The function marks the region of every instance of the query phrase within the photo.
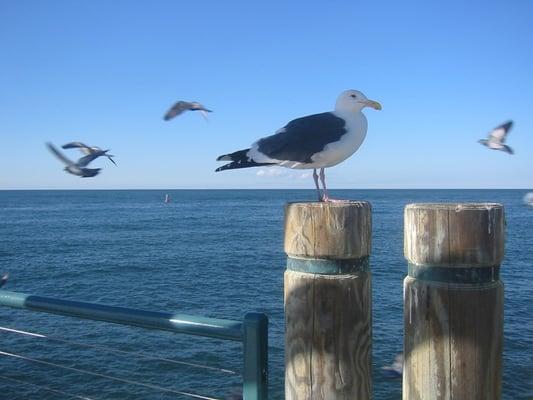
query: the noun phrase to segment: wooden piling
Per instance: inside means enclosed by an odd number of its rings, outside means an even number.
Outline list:
[[[500,204],[484,203],[480,204],[412,204],[405,206],[404,253],[409,265],[408,275],[404,281],[404,353],[403,400],[450,399],[487,400],[500,399],[501,390],[503,326],[503,285],[499,278],[499,269],[504,253],[504,210]]]
[[[285,328],[285,399],[290,400],[303,400],[370,399],[372,390],[371,373],[371,278],[368,261],[371,245],[371,207],[369,203],[352,201],[340,203],[292,203],[287,205],[285,211],[285,251],[287,255],[287,269],[284,276]]]

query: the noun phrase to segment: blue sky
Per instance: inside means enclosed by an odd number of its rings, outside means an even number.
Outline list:
[[[334,1],[330,2],[176,1],[56,1],[0,0],[0,142],[3,150],[0,159],[0,189],[213,188],[314,188],[311,178],[305,171],[253,169],[215,173],[217,155],[249,146],[256,139],[272,133],[294,117],[331,110],[340,91],[356,88],[383,105],[383,111],[365,110],[369,123],[367,138],[358,152],[345,162],[326,171],[330,188],[532,188],[533,176],[533,2],[529,0],[475,1]],[[102,173],[91,180],[67,175],[43,145],[46,140],[60,145],[73,139],[113,150],[118,168],[101,158],[93,165],[105,167]],[[476,141],[507,118],[516,121],[507,143],[516,150],[514,156],[486,149]],[[188,113],[167,123],[161,119],[167,108],[179,99],[200,101],[214,110],[207,123],[196,113]]]

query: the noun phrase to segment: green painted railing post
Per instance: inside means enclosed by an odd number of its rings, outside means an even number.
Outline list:
[[[243,331],[244,365],[243,374],[243,400],[268,400],[268,319],[265,314],[257,313],[249,313],[244,316]]]

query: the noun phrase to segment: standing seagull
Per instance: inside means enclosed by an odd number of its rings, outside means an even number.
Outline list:
[[[504,144],[509,131],[513,124],[512,120],[507,122],[497,127],[490,132],[487,139],[482,139],[477,142],[481,143],[491,149],[504,151],[510,154],[514,154],[513,150],[508,146]]]
[[[103,150],[99,147],[93,146],[92,147],[80,142],[71,142],[62,146],[63,149],[79,148],[82,153],[88,155],[94,156],[94,159],[103,156],[107,157],[112,163],[116,165],[116,162],[111,158],[115,156],[107,154],[110,150]]]
[[[252,144],[251,148],[219,156],[216,161],[232,161],[215,170],[218,171],[259,166],[280,166],[298,169],[313,169],[313,177],[319,201],[334,201],[329,198],[325,180],[324,168],[335,166],[349,157],[360,147],[365,138],[367,130],[367,120],[361,110],[365,107],[371,107],[377,110],[381,110],[381,106],[378,102],[368,99],[362,92],[355,90],[347,90],[340,94],[336,102],[334,111],[311,115],[296,119],[291,121],[273,135],[261,139]],[[321,194],[318,181],[319,177],[323,187],[323,194]],[[320,176],[316,173],[320,167]]]
[[[164,116],[164,120],[167,121],[181,114],[185,111],[189,110],[190,111],[200,111],[203,117],[207,120],[207,113],[213,111],[206,108],[201,104],[197,102],[179,101],[173,105],[167,112]]]
[[[64,169],[69,173],[85,178],[88,177],[94,177],[100,172],[101,168],[91,169],[85,167],[98,156],[90,155],[81,158],[75,163],[69,159],[65,156],[57,149],[50,143],[45,143],[48,148],[56,157],[67,165]]]

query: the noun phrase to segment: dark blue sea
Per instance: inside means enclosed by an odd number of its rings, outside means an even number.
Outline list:
[[[249,311],[263,312],[269,315],[270,399],[283,399],[284,360],[283,275],[285,264],[282,242],[284,203],[291,201],[315,201],[313,190],[128,190],[124,191],[0,191],[0,272],[10,271],[10,279],[4,289],[31,294],[130,307],[240,320]],[[0,330],[0,399],[158,399],[187,398],[171,392],[109,380],[105,376],[218,398],[228,398],[239,391],[240,377],[220,369],[241,372],[241,353],[240,343],[149,330],[0,307],[0,326],[45,335],[48,339]],[[402,350],[402,282],[407,270],[402,250],[403,207],[410,202],[498,202],[504,204],[507,217],[506,256],[500,273],[505,285],[505,335],[503,393],[505,399],[532,399],[533,359],[533,209],[523,205],[524,190],[332,190],[334,197],[371,201],[373,208],[373,247],[371,259],[373,278],[373,337],[374,399],[401,399],[401,381],[382,377],[381,367],[392,362],[394,355]],[[208,369],[166,361],[162,358],[213,367]],[[110,350],[140,353],[144,356],[127,356]],[[170,194],[171,204],[162,203],[166,193]],[[93,375],[83,375],[78,370],[92,371]]]

